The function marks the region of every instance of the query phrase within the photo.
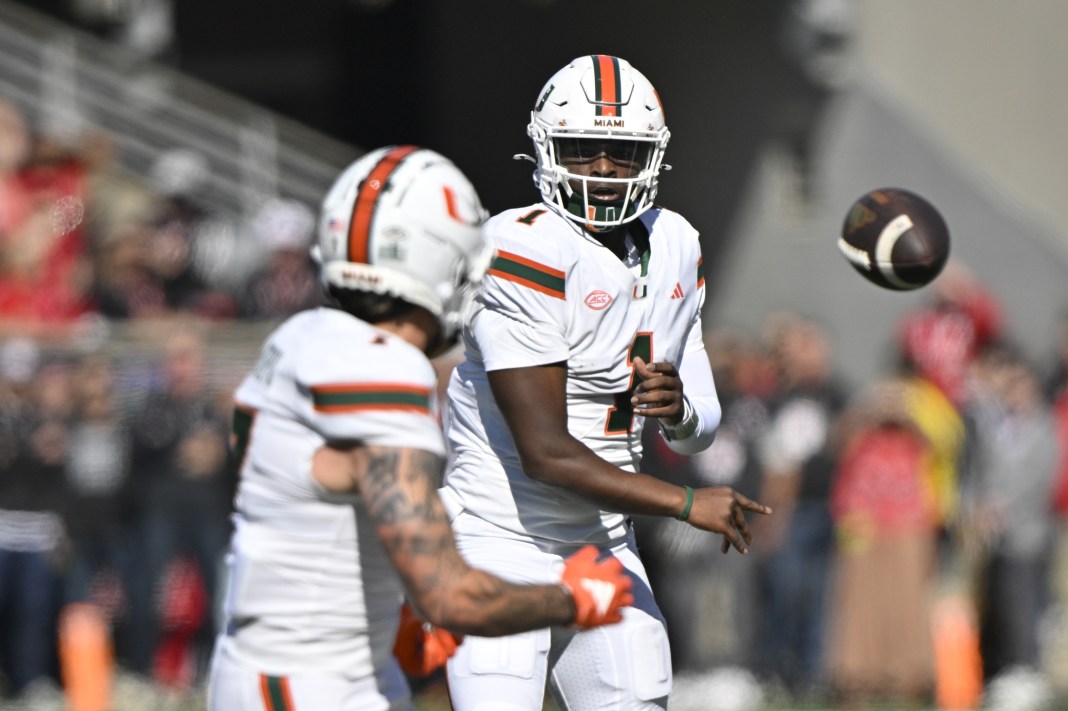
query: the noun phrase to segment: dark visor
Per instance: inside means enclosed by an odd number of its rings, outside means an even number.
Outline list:
[[[554,138],[558,160],[562,163],[583,163],[593,161],[603,155],[614,163],[642,167],[646,164],[652,149],[652,143],[617,139],[591,138]]]

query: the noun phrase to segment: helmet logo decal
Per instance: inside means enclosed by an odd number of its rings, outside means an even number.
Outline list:
[[[596,112],[596,116],[619,116],[620,100],[620,71],[618,58],[606,55],[593,55],[591,58],[593,62]]]
[[[404,242],[407,238],[406,232],[399,227],[390,227],[383,232],[381,236],[384,243],[377,249],[377,255],[379,259],[383,259],[399,261],[404,261],[408,252],[404,247]]]
[[[399,146],[387,152],[359,186],[350,223],[348,241],[349,261],[359,263],[368,263],[371,226],[378,200],[383,190],[388,188],[388,180],[404,159],[419,149],[415,146]]]
[[[622,118],[598,118],[594,120],[594,127],[607,127],[622,128],[626,125]]]
[[[478,225],[477,217],[474,221],[464,219],[457,209],[457,199],[455,191],[449,185],[442,185],[445,200],[447,213],[452,219],[465,225]],[[474,211],[477,213],[477,209]]]
[[[543,109],[546,102],[547,102],[548,98],[555,88],[555,85],[550,84],[538,102],[535,110],[539,112]]]
[[[591,309],[599,311],[605,309],[612,301],[612,297],[603,290],[595,290],[586,296],[584,300],[585,305]]]

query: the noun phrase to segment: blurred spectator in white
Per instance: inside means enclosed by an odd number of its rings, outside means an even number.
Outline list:
[[[218,408],[218,395],[205,379],[204,336],[187,328],[175,332],[166,344],[161,385],[149,393],[131,421],[133,487],[138,504],[137,521],[142,557],[132,613],[130,662],[134,669],[147,675],[153,671],[161,635],[161,601],[172,599],[161,588],[177,559],[192,559],[209,600],[215,599],[217,571],[229,537],[229,515],[234,484],[227,465],[228,414]],[[193,653],[199,665],[206,665],[214,632],[210,624],[204,624]]]
[[[204,252],[213,250],[217,239],[226,239],[227,230],[204,204],[201,198],[211,178],[210,165],[206,157],[195,151],[176,149],[163,153],[152,166],[150,182],[161,198],[150,223],[146,253],[148,269],[162,287],[165,307],[172,312],[216,319],[234,317],[238,310],[230,294],[212,284],[210,271],[225,270],[227,259],[213,260],[198,259]]]
[[[919,705],[932,699],[934,672],[930,604],[936,578],[934,574],[937,514],[924,487],[924,466],[930,450],[928,441],[911,418],[908,383],[898,380],[881,381],[861,393],[842,417],[836,439],[843,446],[830,501],[838,542],[830,609],[827,667],[831,687],[849,709],[879,702],[890,708]]]
[[[1049,597],[1050,556],[1055,534],[1055,517],[1051,494],[1060,454],[1054,419],[1044,398],[1037,371],[1011,347],[990,348],[976,365],[977,394],[970,409],[975,425],[975,449],[964,497],[967,529],[979,549],[981,593],[980,636],[984,675],[988,679],[1017,666],[1036,671],[1040,666],[1039,622]]]
[[[137,56],[146,60],[161,61],[171,58],[175,51],[174,0],[66,0],[74,17],[87,28],[120,45]]]
[[[56,674],[55,623],[60,597],[60,556],[63,531],[61,515],[72,403],[71,370],[67,362],[46,360],[23,382],[26,373],[3,372],[10,390],[20,396],[0,410],[0,667],[7,682],[6,695],[18,697],[40,684],[54,685]]]
[[[240,313],[243,317],[257,319],[279,319],[318,305],[321,300],[322,290],[318,280],[317,269],[309,254],[309,250],[315,229],[315,215],[309,208],[298,201],[275,199],[265,204],[251,222],[253,236],[266,252],[266,263],[251,275],[240,301]]]
[[[782,11],[778,36],[780,49],[788,67],[790,81],[784,85],[779,93],[780,108],[773,118],[774,132],[792,169],[797,195],[806,205],[816,194],[815,176],[818,166],[814,163],[821,126],[834,96],[845,87],[854,72],[853,41],[858,22],[855,4],[847,0],[788,0],[780,4]]]
[[[951,261],[931,287],[934,297],[931,303],[907,315],[901,324],[900,333],[901,354],[918,375],[935,384],[959,409],[967,398],[967,382],[968,366],[983,347],[996,341],[1001,335],[1001,308],[995,298],[965,266]]]
[[[129,475],[129,436],[117,410],[113,365],[103,356],[88,356],[79,363],[76,373],[75,392],[76,411],[69,442],[64,519],[70,547],[66,575],[64,607],[60,616],[59,647],[62,676],[71,707],[77,711],[107,711],[109,704],[114,656],[112,630],[117,622],[122,622],[126,611],[130,561],[130,542],[135,536],[130,526]]]
[[[828,571],[833,545],[833,529],[829,507],[830,488],[836,461],[830,438],[832,427],[846,401],[845,389],[835,375],[830,341],[822,325],[788,312],[769,316],[765,336],[778,368],[778,392],[771,404],[771,422],[761,444],[763,479],[758,498],[773,508],[776,515],[754,523],[754,539],[759,541],[763,608],[760,661],[762,671],[794,694],[808,695],[821,693],[824,646],[825,597]]]

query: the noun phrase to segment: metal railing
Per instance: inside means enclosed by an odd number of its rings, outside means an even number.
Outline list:
[[[249,216],[268,199],[276,197],[298,200],[315,207],[339,170],[364,152],[248,102],[161,66],[151,64],[125,50],[24,7],[0,0],[0,96],[16,105],[34,126],[54,135],[77,134],[86,130],[105,131],[117,145],[119,166],[136,175],[148,176],[154,162],[165,152],[176,149],[192,150],[205,158],[210,168],[202,196],[207,206],[222,215],[238,218]]]

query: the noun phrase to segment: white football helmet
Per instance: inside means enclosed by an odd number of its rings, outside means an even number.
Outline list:
[[[659,97],[650,82],[624,59],[607,55],[591,55],[577,58],[550,78],[539,95],[527,129],[536,153],[534,179],[544,201],[557,207],[564,216],[595,231],[610,229],[635,219],[654,204],[665,149],[670,136]],[[582,146],[605,141],[619,142],[616,150],[639,165],[638,174],[628,178],[589,177],[569,172],[561,163],[561,151],[581,151]],[[608,202],[592,198],[590,185],[595,182],[624,184],[626,189],[622,199]],[[581,185],[581,193],[573,185]]]
[[[482,226],[488,215],[471,183],[450,160],[431,150],[410,145],[378,148],[357,160],[339,176],[322,202],[317,243],[312,249],[324,287],[390,295],[428,310],[439,319],[443,340],[450,341],[458,331],[464,309],[493,258],[493,250],[484,237]]]

